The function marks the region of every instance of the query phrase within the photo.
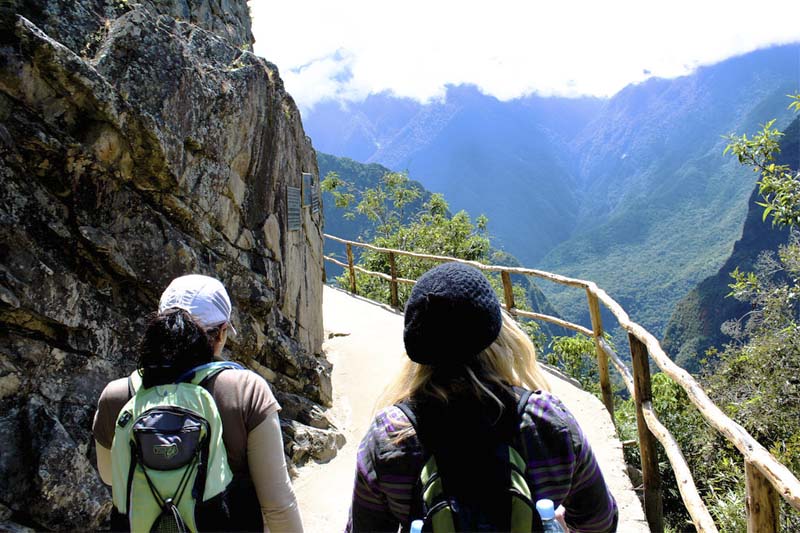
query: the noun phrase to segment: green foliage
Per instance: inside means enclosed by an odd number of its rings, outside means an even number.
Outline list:
[[[764,220],[771,215],[774,225],[783,226],[800,226],[800,176],[787,165],[775,163],[776,154],[780,152],[779,138],[784,134],[774,127],[774,119],[761,126],[761,131],[749,138],[745,133],[740,137],[733,135],[728,137],[729,143],[725,150],[736,156],[740,164],[751,167],[753,171],[760,174],[758,185],[763,201],[757,204],[764,208],[763,215]],[[800,94],[790,95],[793,101],[788,108],[800,111]]]
[[[790,95],[787,95],[790,99],[794,100],[789,104],[788,108],[796,112],[800,112],[800,93],[796,94]]]
[[[355,195],[352,191],[352,186],[340,178],[338,173],[334,171],[330,171],[320,183],[321,191],[330,193],[333,197],[337,208],[347,209],[355,200]],[[347,218],[354,218],[353,213]],[[344,188],[346,190],[340,190]]]
[[[596,362],[594,341],[582,334],[579,333],[573,336],[554,336],[548,346],[549,352],[544,356],[547,363],[560,369],[570,376],[579,381],[584,389],[598,395],[600,394],[599,371]]]
[[[713,506],[709,509],[715,522],[720,525],[720,530],[724,532],[742,532],[747,530],[746,516],[745,512],[746,504],[746,497],[743,490],[731,489],[723,493],[715,494],[715,501]]]
[[[795,231],[787,245],[780,247],[776,258],[772,253],[762,253],[752,272],[741,272],[737,269],[732,273],[731,296],[751,305],[752,311],[741,319],[726,324],[727,331],[734,339],[721,354],[718,367],[706,377],[706,385],[713,400],[767,448],[796,475],[800,474],[800,375],[800,239]],[[772,128],[773,122],[768,122],[754,137],[732,137],[731,150],[741,162],[760,174],[759,191],[763,199],[764,218],[771,215],[774,225],[800,227],[800,184],[797,173],[787,165],[775,165],[774,158],[779,148],[776,139],[781,135]],[[724,495],[715,506],[715,514],[730,515],[730,510],[741,497],[743,490],[740,484]],[[800,516],[793,512],[783,514],[784,527],[793,531],[800,530]],[[800,94],[792,96],[791,109],[800,112]],[[728,456],[729,470],[735,467],[734,460]]]
[[[368,187],[360,190],[340,178],[334,173],[329,173],[322,183],[323,190],[332,194],[338,206],[354,217],[361,216],[370,221],[371,244],[378,247],[397,249],[432,255],[440,255],[486,263],[490,250],[486,217],[479,216],[474,223],[464,210],[451,216],[447,202],[441,194],[431,194],[416,213],[408,213],[407,208],[422,197],[422,190],[403,173],[386,172],[375,187]],[[390,285],[382,279],[357,272],[356,277],[357,290],[359,294],[378,301],[390,302]],[[395,255],[397,277],[415,280],[439,262]],[[388,254],[365,249],[358,259],[359,266],[373,272],[392,273]],[[411,285],[401,284],[397,290],[401,306],[410,295]],[[349,274],[346,272],[336,280],[341,286],[349,286]],[[516,288],[516,295],[524,302],[524,290]],[[502,285],[495,279],[496,290],[502,296]]]
[[[375,224],[366,217],[358,214],[355,209],[360,191],[380,186],[382,178],[392,171],[378,164],[364,164],[348,159],[317,152],[320,175],[333,178],[323,185],[322,198],[326,233],[364,242],[369,242],[375,237]],[[419,199],[405,206],[403,211],[408,214],[414,214],[421,210],[423,203],[429,199],[430,195],[417,181],[410,181],[408,185],[421,191],[422,195]],[[337,243],[325,240],[325,255],[333,255],[341,258],[344,247]],[[337,195],[344,196],[337,199]],[[406,218],[403,223],[409,222]]]
[[[411,182],[405,173],[388,172],[383,175],[376,186],[359,191],[352,183],[342,180],[336,172],[330,171],[321,182],[321,191],[330,193],[333,197],[337,207],[345,210],[344,218],[354,219],[357,214],[362,215],[373,224],[376,234],[380,236],[388,236],[395,232],[404,221],[406,217],[406,209],[422,197],[423,193],[420,186]],[[432,199],[428,202],[434,202],[434,208],[438,207],[439,201]]]
[[[800,449],[797,445],[800,428],[800,319],[800,242],[796,233],[790,242],[780,249],[777,258],[765,256],[755,272],[735,276],[731,287],[735,296],[751,303],[753,310],[743,319],[727,324],[734,341],[728,345],[720,357],[720,362],[714,373],[708,377],[708,385],[713,398],[717,401],[759,441],[787,463],[796,473],[800,473]]]
[[[520,325],[523,330],[531,339],[539,354],[541,354],[546,343],[547,336],[543,333],[539,323],[529,320],[520,320]]]

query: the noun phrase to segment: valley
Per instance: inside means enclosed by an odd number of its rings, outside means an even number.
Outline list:
[[[504,103],[469,86],[450,87],[445,101],[424,104],[383,94],[343,107],[337,103],[325,103],[303,120],[317,150],[381,165],[396,171],[405,171],[428,190],[443,193],[454,212],[463,208],[473,216],[487,215],[492,245],[514,255],[523,265],[595,281],[631,312],[632,317],[661,338],[677,302],[702,280],[718,271],[740,238],[754,182],[754,175],[723,152],[728,134],[754,131],[764,121],[777,117],[776,125],[785,129],[792,117],[786,95],[798,90],[800,45],[791,45],[758,51],[697,70],[691,75],[669,80],[655,79],[627,87],[609,99],[530,96]],[[585,299],[544,284],[541,288],[562,316],[586,324]]]

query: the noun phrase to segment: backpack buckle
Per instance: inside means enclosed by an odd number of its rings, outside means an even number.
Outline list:
[[[123,428],[129,423],[132,418],[132,413],[128,411],[125,411],[120,417],[118,421],[118,425],[122,428]]]

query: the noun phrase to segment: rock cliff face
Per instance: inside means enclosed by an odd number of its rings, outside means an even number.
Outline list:
[[[303,171],[318,176],[315,156],[291,97],[285,92],[276,67],[248,52],[253,39],[245,0],[182,0],[130,3],[125,0],[13,0],[0,7],[0,391],[0,519],[54,529],[97,528],[110,510],[109,493],[95,473],[91,423],[97,398],[105,383],[134,369],[137,343],[148,314],[156,309],[158,297],[171,278],[188,272],[218,276],[231,293],[238,336],[229,339],[229,355],[250,365],[269,380],[285,408],[286,451],[295,462],[330,454],[338,439],[317,405],[331,402],[329,365],[321,354],[322,211],[304,205],[299,208],[299,229],[290,229],[287,187],[301,187]]]

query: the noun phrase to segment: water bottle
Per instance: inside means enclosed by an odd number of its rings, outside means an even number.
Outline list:
[[[544,533],[565,533],[563,528],[560,523],[556,520],[555,515],[554,502],[549,499],[541,499],[536,502],[536,508],[541,518]]]
[[[423,520],[419,519],[418,519],[411,522],[409,533],[421,533],[424,524]]]

